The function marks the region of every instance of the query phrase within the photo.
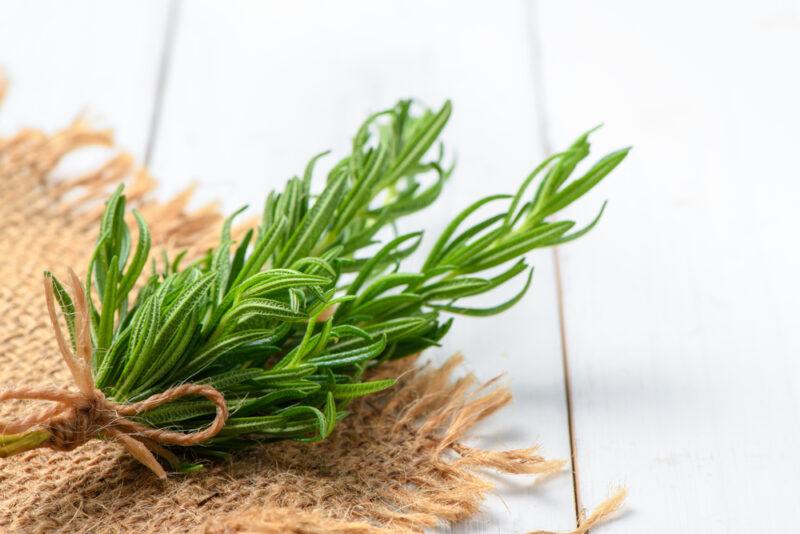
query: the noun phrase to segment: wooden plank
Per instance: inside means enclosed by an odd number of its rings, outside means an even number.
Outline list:
[[[603,499],[612,483],[626,483],[631,490],[629,513],[608,530],[619,533],[730,532],[782,532],[795,513],[800,464],[796,450],[800,440],[798,377],[800,258],[795,250],[799,183],[796,177],[800,82],[796,51],[800,50],[800,13],[796,2],[767,1],[756,4],[683,2],[662,4],[617,0],[605,2],[542,2],[538,22],[549,124],[556,147],[565,146],[575,135],[603,120],[608,125],[596,135],[598,153],[628,144],[636,145],[629,159],[603,187],[603,196],[611,199],[606,217],[592,237],[562,250],[566,325],[572,381],[581,498],[587,507]],[[585,222],[592,214],[590,203],[571,213]]]
[[[268,190],[302,169],[309,156],[329,147],[341,157],[358,125],[367,114],[390,105],[400,97],[414,95],[435,106],[451,96],[456,110],[445,137],[458,152],[459,169],[439,207],[406,223],[405,227],[439,231],[456,210],[489,191],[512,191],[541,156],[537,135],[527,31],[522,5],[463,2],[457,4],[340,2],[331,4],[304,1],[287,4],[236,1],[223,4],[197,1],[183,4],[153,162],[156,175],[171,177],[168,187],[175,191],[193,180],[201,181],[200,199],[221,198],[227,211],[254,200],[256,209]],[[469,368],[485,379],[505,371],[516,398],[513,405],[480,430],[479,443],[496,447],[519,447],[541,442],[550,456],[568,458],[569,452],[553,274],[548,254],[536,256],[537,281],[525,302],[501,317],[481,320],[459,319],[444,348],[431,354],[438,360],[458,349],[466,352]],[[567,473],[539,487],[528,480],[501,478],[497,496],[490,497],[485,515],[455,529],[459,532],[520,532],[540,527],[568,528],[574,524],[572,481]]]
[[[53,130],[63,127],[83,112],[97,126],[114,128],[120,145],[143,157],[148,138],[155,90],[167,14],[168,3],[154,0],[111,2],[99,0],[81,0],[72,2],[11,0],[3,3],[0,19],[0,64],[10,81],[9,92],[0,112],[0,125],[5,132],[26,126],[39,127]]]

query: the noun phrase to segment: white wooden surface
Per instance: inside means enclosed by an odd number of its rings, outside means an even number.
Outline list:
[[[159,0],[102,2],[95,0],[64,2],[57,0],[4,0],[0,5],[0,65],[10,82],[9,94],[0,112],[3,131],[29,126],[33,127],[60,128],[82,114],[101,127],[114,127],[117,141],[138,156],[144,157],[148,141],[167,14],[167,5]]]
[[[631,490],[630,514],[608,529],[612,532],[774,533],[792,531],[800,477],[800,383],[799,379],[800,317],[796,305],[800,293],[797,200],[800,189],[796,158],[800,144],[800,68],[800,2],[600,2],[542,2],[539,12],[547,119],[554,144],[564,144],[576,131],[603,120],[607,125],[597,142],[603,148],[635,144],[631,157],[600,193],[611,199],[606,220],[596,234],[561,251],[581,499],[588,504],[602,498],[610,482],[625,482]]]
[[[595,137],[597,153],[633,143],[632,155],[604,185],[570,214],[586,220],[604,197],[612,203],[595,233],[559,251],[564,319],[560,324],[556,278],[551,253],[538,254],[535,287],[518,308],[496,319],[458,320],[445,348],[430,355],[437,360],[456,349],[465,351],[469,368],[485,379],[505,370],[516,403],[477,431],[476,441],[491,447],[518,447],[541,441],[550,456],[576,459],[575,488],[571,472],[539,485],[519,478],[502,479],[480,518],[452,528],[456,532],[519,532],[539,528],[569,529],[575,522],[575,500],[588,509],[601,500],[615,484],[626,484],[632,493],[625,513],[602,531],[626,533],[769,533],[790,531],[800,474],[800,397],[798,385],[800,318],[794,307],[799,288],[800,256],[795,250],[798,126],[800,122],[800,2],[773,0],[756,3],[678,1],[659,5],[631,0],[510,2],[213,2],[9,1],[0,4],[0,61],[13,83],[0,117],[3,132],[24,124],[57,128],[82,111],[117,130],[120,142],[150,162],[167,195],[197,181],[199,201],[219,198],[227,211],[247,202],[257,209],[266,191],[302,169],[308,156],[329,147],[340,157],[364,114],[413,95],[434,106],[450,96],[456,109],[445,138],[458,154],[459,167],[439,210],[407,223],[436,233],[453,211],[489,191],[510,190],[550,147],[559,148],[599,121],[607,124]],[[570,381],[571,415],[567,411],[564,361]],[[570,447],[569,414],[573,422],[574,452]],[[560,326],[567,339],[562,352]]]

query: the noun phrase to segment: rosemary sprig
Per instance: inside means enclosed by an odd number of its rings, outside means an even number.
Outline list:
[[[570,221],[551,217],[587,193],[625,158],[628,148],[606,155],[579,177],[572,177],[577,165],[589,155],[589,131],[567,149],[546,159],[522,183],[516,194],[486,196],[460,212],[438,238],[419,271],[403,271],[403,261],[420,246],[422,231],[386,237],[399,218],[428,207],[438,198],[454,167],[444,164],[444,147],[436,142],[452,111],[448,101],[437,111],[414,112],[411,101],[401,101],[395,107],[370,116],[356,133],[350,154],[331,168],[321,194],[311,194],[315,162],[325,153],[311,159],[302,176],[289,179],[283,191],[267,195],[260,226],[235,244],[230,232],[235,213],[225,221],[218,247],[184,266],[183,255],[151,262],[150,273],[143,275],[152,245],[145,220],[134,211],[138,232],[135,248],[125,219],[126,200],[121,186],[107,202],[85,284],[89,302],[93,376],[97,387],[117,402],[135,402],[184,382],[207,383],[223,393],[232,414],[221,433],[194,451],[202,455],[219,457],[256,440],[292,439],[311,441],[327,438],[353,399],[392,387],[394,380],[364,380],[365,371],[379,362],[416,353],[439,342],[451,326],[450,314],[485,316],[501,312],[518,302],[530,286],[533,272],[524,257],[530,250],[562,244],[582,236],[596,225],[602,213],[580,230]],[[216,407],[208,400],[178,400],[144,413],[139,418],[153,427],[192,431],[209,424]],[[461,299],[482,294],[519,277],[522,286],[511,299],[488,308],[469,307]],[[59,281],[48,272],[53,281],[55,297],[63,310],[73,346],[76,342],[72,299]],[[475,222],[467,222],[489,206],[496,212]]]

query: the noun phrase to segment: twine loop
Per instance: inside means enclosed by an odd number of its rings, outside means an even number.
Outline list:
[[[48,422],[45,426],[51,436],[48,443],[51,449],[62,451],[70,451],[90,440],[96,435],[100,435],[100,430],[104,424],[99,414],[96,403],[89,403],[84,406],[72,408]]]
[[[103,392],[95,386],[91,371],[91,347],[88,331],[88,316],[85,293],[75,273],[70,271],[75,313],[76,348],[74,352],[66,341],[56,316],[52,283],[45,278],[45,293],[49,315],[62,357],[70,371],[78,391],[56,388],[34,388],[24,387],[0,392],[0,400],[41,400],[55,402],[52,406],[16,421],[0,422],[0,431],[4,434],[24,432],[36,426],[42,426],[49,434],[48,439],[37,446],[68,452],[92,439],[105,437],[117,440],[139,461],[148,467],[160,478],[166,478],[166,473],[154,456],[154,452],[175,464],[177,459],[164,445],[190,446],[204,442],[218,434],[224,426],[228,416],[228,411],[223,395],[212,386],[203,384],[182,384],[134,403],[118,403],[107,398]],[[129,418],[185,396],[204,396],[216,406],[216,415],[211,424],[204,429],[189,433],[170,431],[152,427],[137,422]]]

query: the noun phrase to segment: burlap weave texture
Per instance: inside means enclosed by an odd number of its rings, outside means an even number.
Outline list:
[[[409,358],[381,372],[404,376],[393,391],[359,401],[331,439],[319,444],[280,443],[249,450],[231,463],[213,465],[201,473],[189,476],[176,475],[161,483],[113,442],[93,441],[68,454],[38,449],[0,462],[0,530],[12,532],[312,532],[415,532],[444,520],[460,520],[475,514],[492,484],[479,473],[486,468],[515,473],[541,474],[560,469],[561,462],[544,460],[534,449],[494,452],[468,448],[459,441],[472,426],[510,401],[510,393],[494,384],[481,385],[472,377],[452,378],[460,360],[456,356],[441,368],[419,367]],[[71,180],[53,181],[50,173],[64,156],[86,145],[111,145],[111,135],[77,123],[53,135],[30,129],[0,140],[0,387],[69,385],[68,373],[59,360],[41,291],[43,270],[83,269],[93,245],[103,199],[116,183],[127,181],[127,196],[151,224],[155,248],[202,250],[216,238],[221,216],[211,207],[187,213],[188,192],[162,204],[147,199],[155,182],[124,153],[116,153],[102,168]],[[20,410],[37,408],[30,403],[2,403],[0,418],[10,418]]]

